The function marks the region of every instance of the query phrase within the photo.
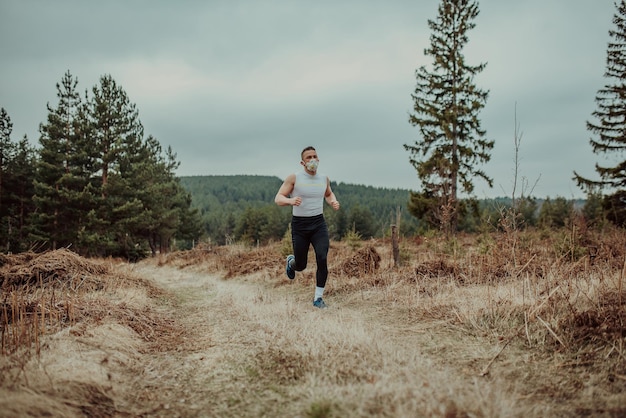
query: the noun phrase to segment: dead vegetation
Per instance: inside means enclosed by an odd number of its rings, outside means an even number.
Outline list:
[[[342,262],[340,270],[343,275],[350,277],[363,277],[367,275],[376,273],[380,267],[381,258],[374,246],[369,245],[364,248],[359,250],[353,255]]]
[[[552,416],[622,416],[626,411],[626,291],[624,287],[626,234],[619,230],[597,232],[573,228],[556,232],[530,231],[457,237],[452,241],[436,236],[401,242],[405,263],[395,269],[389,240],[371,240],[358,249],[333,241],[329,257],[330,279],[326,294],[329,300],[349,307],[392,330],[397,344],[419,338],[419,352],[464,375],[501,385],[505,381],[529,407],[517,406],[516,416],[541,416],[548,410]],[[193,345],[194,333],[172,314],[177,298],[148,278],[122,272],[114,260],[87,260],[65,249],[42,254],[3,255],[0,260],[2,348],[0,388],[14,392],[25,386],[27,360],[45,354],[50,337],[67,331],[67,338],[82,340],[91,336],[95,328],[119,323],[141,342],[127,356],[168,354]],[[241,365],[258,383],[259,394],[269,385],[280,387],[307,385],[321,363],[334,370],[325,376],[336,388],[390,382],[377,343],[345,341],[335,350],[331,341],[324,344],[325,352],[312,345],[300,346],[276,331],[275,324],[247,331],[251,335],[263,331],[268,340]],[[267,288],[309,295],[314,275],[314,256],[308,269],[293,282],[284,280],[284,259],[280,243],[261,247],[232,246],[224,247],[199,246],[194,249],[160,256],[154,263],[162,269],[192,270],[234,281],[247,278]],[[443,409],[414,407],[409,398],[388,397],[381,392],[376,395],[390,407],[396,401],[404,408],[444,416],[489,416],[488,407],[442,401]],[[71,396],[81,397],[81,409],[105,416],[119,414],[122,403],[97,385],[87,394],[88,384]],[[311,416],[337,416],[351,408],[331,400],[310,407]],[[352,410],[352,416],[403,416],[368,404],[367,410]],[[146,403],[158,401],[147,393],[140,401]],[[407,396],[416,397],[415,388],[407,389]],[[264,302],[269,298],[263,293],[255,297]],[[430,338],[420,338],[420,332],[430,333]],[[248,319],[237,326],[245,330]],[[253,351],[254,342],[243,344]],[[71,395],[54,392],[53,397]]]
[[[470,334],[497,334],[496,342],[518,342],[520,346],[538,355],[550,357],[556,353],[569,368],[593,364],[607,373],[607,380],[618,383],[626,381],[626,290],[623,286],[626,241],[623,232],[618,230],[577,232],[565,230],[550,234],[540,231],[529,231],[519,234],[515,243],[510,242],[511,237],[503,233],[480,236],[461,236],[453,246],[438,236],[410,248],[412,264],[402,269],[391,268],[389,241],[373,241],[357,250],[333,243],[330,271],[334,278],[329,289],[333,294],[360,291],[382,286],[395,289],[400,300],[404,291],[417,292],[419,303],[406,305],[407,316],[411,321],[446,320],[452,326],[462,326]],[[281,275],[283,261],[277,247],[238,249],[229,254],[222,254],[218,263],[213,262],[212,266],[227,278],[264,271],[273,276]],[[469,307],[459,297],[476,298]],[[207,264],[204,253],[193,264]],[[489,369],[486,364],[480,373],[487,373]],[[463,288],[468,288],[466,294],[458,290]],[[387,258],[384,264],[382,254]]]
[[[76,335],[80,334],[80,329],[85,327],[85,322],[98,322],[107,317],[112,317],[121,323],[127,324],[149,342],[155,333],[154,328],[170,328],[166,322],[155,323],[155,313],[106,298],[94,298],[93,295],[121,292],[125,289],[142,289],[150,297],[160,297],[164,293],[152,283],[141,278],[123,275],[115,271],[111,261],[88,260],[66,249],[61,249],[40,254],[29,253],[7,256],[3,256],[3,264],[0,268],[0,287],[2,291],[2,306],[0,310],[1,338],[2,355],[12,354],[21,349],[31,349],[40,350],[40,335],[54,333],[64,328],[78,325],[71,331]]]

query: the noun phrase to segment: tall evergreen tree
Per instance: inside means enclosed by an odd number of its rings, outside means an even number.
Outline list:
[[[626,150],[626,0],[621,0],[612,21],[616,28],[608,31],[612,40],[608,43],[605,77],[608,81],[606,85],[598,91],[595,100],[597,108],[592,114],[594,120],[586,122],[587,130],[594,135],[589,142],[595,154],[604,154],[608,156],[617,156]],[[583,177],[574,170],[574,179],[579,187],[586,189],[608,188],[616,191],[615,202],[623,201],[626,194],[626,160],[621,160],[614,166],[604,166],[597,163],[594,168],[600,178],[595,180]]]
[[[87,114],[92,125],[92,140],[97,162],[97,170],[101,176],[100,184],[103,189],[103,197],[106,197],[106,190],[111,172],[118,173],[125,168],[121,166],[139,151],[143,140],[143,126],[140,121],[138,111],[135,104],[131,102],[123,88],[117,84],[111,75],[105,75],[100,78],[100,85],[92,87],[92,97],[89,103]]]
[[[30,246],[28,239],[31,228],[30,220],[36,208],[33,199],[35,192],[34,187],[34,183],[36,172],[36,152],[25,135],[16,145],[14,158],[11,162],[10,167],[11,176],[9,200],[11,207],[11,222],[7,250],[13,252],[20,252],[28,250]]]
[[[179,165],[171,148],[164,152],[157,139],[152,136],[144,139],[144,131],[136,106],[131,102],[123,88],[116,83],[109,74],[100,78],[100,84],[92,89],[92,96],[87,102],[85,113],[89,122],[89,147],[91,151],[91,178],[94,189],[100,190],[100,194],[92,196],[96,205],[89,215],[89,224],[81,236],[90,253],[96,255],[117,255],[132,259],[142,258],[147,252],[168,252],[175,237],[198,239],[202,229],[192,230],[200,224],[199,214],[191,208],[191,199],[174,174]]]
[[[34,209],[33,204],[33,188],[35,151],[30,145],[27,136],[17,143],[12,142],[11,138],[12,128],[12,123],[6,111],[3,107],[0,111],[0,251],[9,252],[19,252],[29,248],[27,239],[28,225],[27,219]]]
[[[149,136],[145,142],[142,153],[138,155],[136,161],[128,167],[132,182],[131,187],[137,192],[136,196],[141,203],[141,209],[138,213],[134,225],[134,234],[148,244],[153,256],[157,252],[167,252],[171,249],[172,241],[175,237],[197,240],[202,231],[199,214],[190,208],[191,200],[188,192],[183,189],[178,178],[174,176],[179,164],[174,153],[170,147],[164,153],[160,144],[153,136]]]
[[[11,251],[10,239],[12,232],[12,209],[13,203],[10,197],[11,193],[11,181],[14,176],[11,170],[11,164],[16,154],[15,144],[11,141],[11,137],[13,126],[10,117],[4,108],[0,108],[0,113],[0,248],[7,251]]]
[[[492,187],[492,179],[476,165],[489,161],[494,142],[486,138],[486,131],[482,129],[478,115],[486,103],[488,92],[477,88],[474,83],[474,77],[484,69],[486,64],[471,66],[466,63],[462,51],[468,40],[467,32],[475,27],[474,19],[479,15],[478,3],[470,0],[443,0],[439,6],[437,20],[427,20],[431,30],[430,45],[423,53],[433,58],[432,70],[422,66],[416,72],[417,84],[413,95],[414,113],[410,114],[409,122],[419,129],[422,138],[411,145],[405,144],[405,149],[411,153],[410,162],[416,170],[422,186],[422,192],[411,194],[409,209],[414,216],[422,218],[429,213],[434,213],[438,221],[450,231],[456,230],[459,206],[458,195],[460,190],[471,195],[474,189],[473,178],[480,177]]]
[[[187,249],[192,248],[192,246],[206,236],[203,220],[198,209],[193,207],[191,193],[185,190],[177,177],[176,180],[178,192],[177,191],[178,200],[181,204],[180,217],[180,222],[179,227],[174,238],[181,241],[177,248],[180,249]]]
[[[53,249],[76,244],[77,236],[82,224],[82,215],[84,211],[83,192],[87,182],[85,176],[83,164],[80,160],[82,146],[81,131],[84,121],[80,115],[81,101],[77,88],[78,81],[68,70],[62,78],[61,82],[56,84],[58,102],[56,107],[47,104],[48,113],[47,121],[39,126],[40,136],[39,141],[40,145],[35,184],[34,202],[37,208],[31,219],[33,239],[47,244],[43,247]]]
[[[0,108],[0,219],[3,219],[6,215],[8,208],[4,198],[5,193],[5,183],[8,172],[8,163],[12,158],[15,152],[14,145],[11,140],[13,125],[10,117],[4,108]],[[4,221],[0,233],[0,237],[5,228]]]
[[[98,192],[91,196],[93,208],[89,213],[88,222],[79,236],[89,255],[116,255],[125,256],[123,248],[136,248],[136,238],[129,232],[136,216],[141,210],[141,204],[131,185],[133,173],[131,167],[143,150],[143,128],[135,104],[131,103],[124,89],[109,75],[100,77],[99,84],[93,87],[91,97],[86,96],[86,104],[84,110],[88,133],[84,146],[90,150],[90,179],[93,190]]]

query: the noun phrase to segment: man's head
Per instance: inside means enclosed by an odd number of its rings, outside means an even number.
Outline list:
[[[304,148],[301,154],[301,159],[302,159],[301,163],[305,168],[305,170],[311,174],[315,174],[319,163],[319,159],[316,151],[314,147],[310,146]]]
[[[309,151],[313,151],[316,152],[315,148],[312,146],[308,146],[302,150],[301,155],[302,160],[304,161],[305,157],[304,156],[305,152]]]

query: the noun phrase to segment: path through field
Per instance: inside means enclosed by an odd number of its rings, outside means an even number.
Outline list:
[[[374,281],[365,286],[356,279],[341,278],[341,292],[329,287],[325,298],[330,309],[320,310],[312,307],[313,273],[298,274],[294,283],[267,267],[251,275],[223,278],[202,263],[180,268],[151,259],[135,264],[118,264],[115,268],[121,275],[101,279],[100,290],[85,294],[76,305],[84,319],[43,339],[40,355],[3,358],[0,391],[0,417],[46,416],[61,417],[508,417],[623,416],[624,395],[619,384],[605,383],[605,372],[582,374],[557,356],[542,357],[507,339],[476,322],[471,328],[458,325],[468,303],[490,306],[512,298],[507,284],[490,290],[480,286],[452,287],[430,295],[430,290],[393,280],[379,286]],[[483,302],[486,294],[492,299],[489,305]]]
[[[134,396],[125,398],[126,405],[119,404],[117,409],[150,416],[291,417],[343,417],[378,416],[401,417],[426,416],[526,416],[534,410],[540,416],[541,406],[519,405],[520,400],[514,389],[516,384],[478,376],[475,369],[462,369],[466,359],[457,358],[469,349],[480,350],[472,340],[451,342],[450,336],[438,333],[437,323],[413,324],[387,316],[385,307],[369,302],[367,292],[350,298],[328,297],[329,309],[319,310],[312,307],[309,301],[313,288],[291,286],[284,278],[269,279],[257,276],[224,280],[198,270],[187,270],[143,264],[132,268],[134,272],[154,281],[175,295],[176,305],[168,308],[182,331],[172,349],[139,355],[133,368],[137,373],[131,381],[123,383]],[[445,347],[464,346],[456,355]],[[494,352],[484,352],[487,360]]]
[[[0,367],[0,417],[48,416],[59,417],[513,417],[625,417],[626,376],[624,372],[622,266],[593,268],[581,262],[551,270],[540,280],[492,280],[483,268],[456,274],[447,263],[424,260],[416,267],[394,268],[388,264],[375,273],[359,273],[378,253],[370,247],[358,252],[344,252],[332,266],[325,297],[330,309],[320,310],[313,307],[314,267],[288,281],[276,260],[282,259],[278,247],[242,248],[199,249],[131,264],[113,260],[87,260],[64,249],[25,258],[6,258],[3,273],[5,289],[15,289],[4,296]],[[426,277],[429,265],[435,273]]]

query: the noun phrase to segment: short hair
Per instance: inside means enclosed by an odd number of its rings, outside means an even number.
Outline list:
[[[308,146],[304,148],[301,153],[301,159],[303,158],[303,154],[307,151],[311,150],[316,151],[316,149],[312,146]]]

